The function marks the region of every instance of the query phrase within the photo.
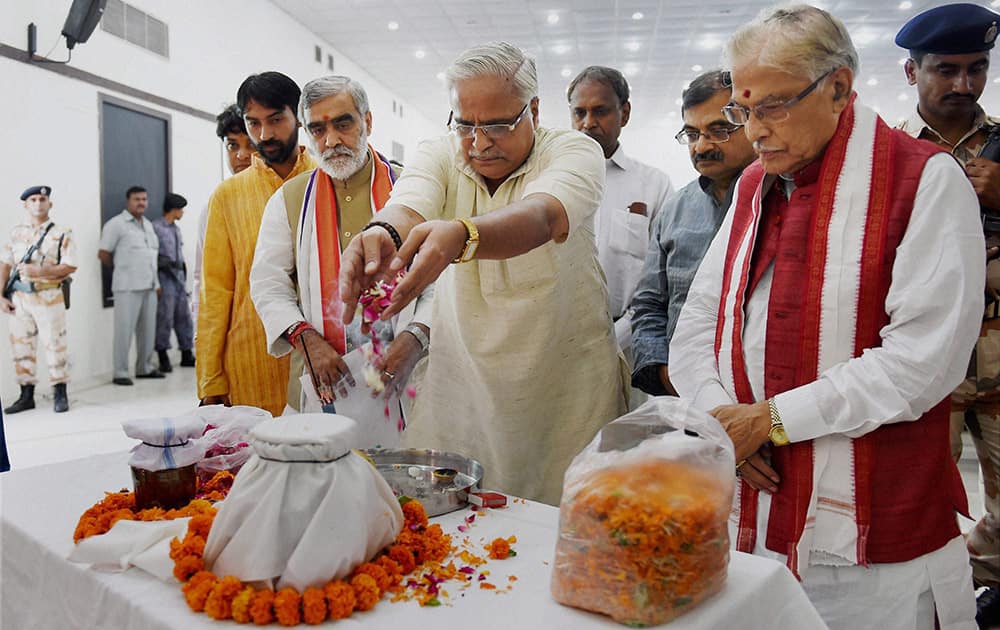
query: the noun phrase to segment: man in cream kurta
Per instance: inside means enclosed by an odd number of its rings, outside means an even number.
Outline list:
[[[607,308],[607,296],[595,249],[593,224],[604,181],[604,163],[597,143],[573,131],[537,129],[529,159],[514,171],[492,196],[474,170],[464,160],[456,140],[449,136],[424,143],[394,188],[390,204],[401,204],[419,211],[427,220],[486,215],[532,193],[545,192],[561,200],[571,222],[569,236],[563,244],[550,242],[509,260],[478,260],[450,267],[437,279],[433,317],[433,336],[426,375],[415,402],[412,421],[404,437],[404,445],[449,450],[476,458],[486,467],[484,486],[550,503],[558,503],[565,468],[602,425],[625,412],[624,383]]]
[[[453,135],[423,143],[405,169],[379,219],[354,238],[342,256],[340,284],[345,323],[351,323],[362,291],[406,268],[379,318],[385,321],[400,312],[432,282],[436,282],[427,373],[417,393],[405,444],[451,450],[478,459],[484,466],[484,486],[548,503],[559,502],[565,468],[602,426],[625,411],[627,375],[613,336],[603,275],[597,262],[593,223],[606,179],[600,145],[575,131],[538,128],[537,74],[533,57],[507,42],[493,42],[465,50],[445,73],[453,113],[448,123]]]

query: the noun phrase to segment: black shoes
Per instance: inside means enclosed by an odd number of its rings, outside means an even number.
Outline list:
[[[9,406],[3,410],[5,414],[12,414],[36,408],[33,396],[35,385],[20,385],[20,397]]]
[[[115,377],[112,382],[117,385],[128,386],[132,386],[134,383],[130,378],[126,377]]]
[[[161,372],[155,369],[149,373],[143,374],[137,374],[135,378],[144,379],[158,379],[165,378],[165,375]]]
[[[59,383],[54,385],[54,412],[59,413],[68,411],[69,407],[67,392],[66,387],[66,383]]]
[[[182,350],[180,365],[182,367],[195,367],[195,356],[192,351],[193,350],[187,349],[189,350]]]
[[[977,597],[977,608],[976,621],[980,629],[1000,627],[1000,586],[992,586]]]
[[[166,350],[158,350],[157,352],[159,360],[159,372],[164,373],[168,373],[172,372],[172,366],[168,354]]]

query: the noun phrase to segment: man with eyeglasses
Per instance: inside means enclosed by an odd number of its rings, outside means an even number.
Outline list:
[[[304,408],[298,379],[308,373],[327,412],[336,412],[334,400],[347,394],[347,388],[365,380],[361,374],[352,374],[342,357],[367,342],[358,321],[347,327],[329,305],[339,304],[338,275],[340,255],[352,237],[375,218],[388,199],[398,174],[368,140],[373,124],[367,93],[361,83],[344,76],[326,76],[304,84],[298,112],[307,132],[308,149],[320,166],[289,180],[272,196],[265,207],[250,275],[250,293],[266,332],[268,352],[281,357],[295,349],[289,383],[289,405],[298,410]],[[411,373],[429,344],[429,312],[432,292],[415,301],[421,308],[419,317],[407,312],[394,329],[390,322],[376,322],[375,330],[387,349],[381,375],[385,387],[397,400]],[[375,418],[354,418],[360,422],[385,422],[380,407]]]
[[[648,244],[651,225],[673,189],[666,173],[627,156],[619,140],[621,131],[628,123],[631,111],[629,84],[618,70],[602,66],[590,66],[579,73],[571,82],[567,90],[572,126],[597,141],[601,146],[605,159],[606,180],[604,194],[595,218],[598,259],[606,276],[612,317],[619,346],[631,364],[632,349],[630,304],[639,281]]]
[[[1000,624],[1000,448],[1000,263],[996,260],[1000,238],[1000,119],[988,116],[977,102],[986,88],[990,62],[990,50],[994,48],[1000,15],[984,7],[965,3],[933,8],[912,18],[897,34],[895,43],[911,53],[904,67],[909,84],[917,86],[918,104],[912,116],[900,126],[910,135],[934,142],[954,155],[964,166],[978,197],[988,250],[986,304],[978,340],[966,378],[952,394],[950,449],[956,460],[961,456],[963,424],[969,429],[982,470],[985,514],[968,534],[967,543],[976,583],[991,587],[978,597],[978,621],[983,628]]]
[[[197,328],[196,365],[199,398],[202,404],[250,405],[265,409],[275,416],[283,414],[288,398],[289,360],[268,355],[265,331],[250,297],[249,277],[262,216],[267,201],[284,182],[317,166],[298,141],[300,124],[296,114],[301,90],[291,78],[278,72],[270,71],[248,76],[237,90],[237,103],[256,153],[251,158],[251,166],[221,183],[210,197],[204,247]]]
[[[767,10],[733,35],[726,48],[732,76],[732,101],[725,109],[729,121],[743,126],[761,159],[746,168],[737,184],[732,207],[697,272],[670,345],[670,378],[680,394],[718,419],[734,443],[739,484],[732,518],[735,548],[786,562],[830,629],[923,628],[946,628],[975,628],[971,570],[955,515],[968,509],[962,481],[948,448],[949,394],[962,379],[979,329],[984,271],[984,245],[974,190],[957,162],[936,147],[890,128],[852,92],[859,59],[844,24],[819,8],[801,5]]]
[[[688,147],[692,163],[700,176],[670,197],[654,223],[641,278],[632,301],[632,339],[634,358],[632,385],[651,395],[676,395],[668,370],[670,340],[696,271],[731,204],[735,182],[742,171],[756,156],[741,127],[725,119],[721,109],[730,101],[731,93],[728,75],[720,71],[710,71],[696,77],[683,92],[681,110],[684,127],[675,137],[678,142]]]
[[[451,136],[424,143],[405,169],[378,221],[353,240],[344,255],[341,279],[345,321],[352,321],[360,293],[379,277],[392,277],[410,264],[381,317],[391,318],[435,278],[434,333],[425,377],[418,391],[404,444],[455,451],[482,462],[490,487],[555,505],[559,500],[565,468],[603,425],[626,411],[626,372],[618,357],[602,274],[596,258],[593,220],[603,192],[604,162],[598,143],[576,131],[538,129],[537,77],[534,60],[517,47],[500,41],[464,51],[448,70],[446,82],[452,103]]]

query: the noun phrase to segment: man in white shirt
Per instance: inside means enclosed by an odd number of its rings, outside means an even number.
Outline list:
[[[729,122],[743,125],[760,158],[741,174],[731,209],[698,270],[670,345],[671,376],[678,392],[719,419],[734,444],[740,483],[730,523],[732,539],[739,550],[786,561],[830,629],[931,629],[975,629],[971,570],[955,512],[968,512],[964,487],[948,447],[949,393],[962,380],[979,327],[984,280],[984,245],[975,192],[958,163],[935,147],[889,127],[852,92],[859,59],[844,24],[821,9],[802,5],[768,10],[736,32],[726,46],[732,73],[732,101],[723,110]]]
[[[600,66],[590,66],[577,75],[569,85],[567,92],[572,126],[597,141],[601,146],[605,158],[606,180],[604,195],[595,218],[595,230],[598,258],[607,279],[610,312],[614,321],[617,341],[631,364],[631,318],[629,306],[638,285],[649,242],[650,226],[673,190],[668,176],[661,171],[631,158],[626,154],[619,141],[621,129],[627,125],[631,110],[629,86],[624,76],[616,69]]]

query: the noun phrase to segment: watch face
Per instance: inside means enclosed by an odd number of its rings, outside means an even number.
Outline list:
[[[789,444],[790,441],[786,432],[783,426],[776,426],[771,429],[769,436],[772,443],[777,446],[783,446]]]
[[[471,260],[474,256],[478,247],[478,241],[472,241],[467,244],[466,250],[462,258],[463,261],[467,261]]]

